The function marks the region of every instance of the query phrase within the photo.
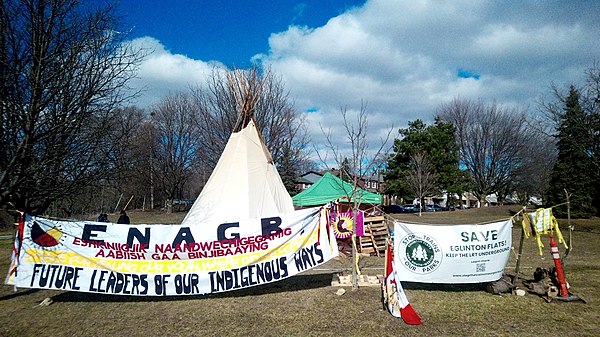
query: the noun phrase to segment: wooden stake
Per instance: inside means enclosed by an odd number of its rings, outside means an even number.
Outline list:
[[[354,227],[352,233],[352,266],[353,264],[352,273],[352,289],[357,291],[358,287],[358,263],[357,258],[356,233],[356,216],[357,212],[355,212],[355,209],[351,209],[352,217],[354,225]]]
[[[384,308],[382,309],[387,310],[387,303],[388,299],[387,288],[387,282],[388,268],[387,264],[388,258],[388,247],[390,243],[390,242],[389,238],[386,242],[384,265],[384,270],[382,288],[382,303]]]
[[[116,205],[115,206],[113,213],[116,213],[117,211],[117,209],[123,196],[123,193],[121,193],[121,194]]]
[[[123,209],[124,210],[126,210],[128,206],[132,200],[134,196],[135,195],[132,195],[129,200],[125,205]]]
[[[521,227],[521,234],[519,243],[519,247],[517,255],[517,259],[515,269],[515,276],[512,281],[512,285],[516,287],[516,281],[518,278],[519,273],[520,269],[520,265],[522,252],[525,234],[525,232],[522,226]],[[522,217],[527,216],[526,213],[526,207],[523,207]]]
[[[569,231],[568,238],[569,244],[568,242],[568,247],[565,252],[565,254],[563,258],[563,262],[566,262],[567,257],[572,249],[572,233],[573,227],[571,226],[570,207],[570,195],[566,189],[564,189],[566,195],[567,203],[566,201],[567,207],[567,213],[568,227]]]

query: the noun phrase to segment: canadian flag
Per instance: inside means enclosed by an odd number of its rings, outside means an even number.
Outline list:
[[[394,316],[403,319],[405,323],[413,325],[423,324],[422,323],[421,319],[409,302],[399,280],[397,280],[394,268],[394,259],[391,244],[388,243],[386,253],[385,278],[383,288],[384,303],[387,304],[388,311]]]

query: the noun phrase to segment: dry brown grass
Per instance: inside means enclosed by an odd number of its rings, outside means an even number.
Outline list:
[[[0,336],[150,336],[540,336],[544,335],[565,336],[598,336],[600,329],[600,225],[598,219],[574,221],[573,249],[565,262],[566,276],[572,292],[586,299],[588,303],[548,303],[534,295],[519,297],[511,295],[498,296],[486,293],[480,285],[445,286],[410,283],[404,285],[411,303],[424,320],[422,326],[408,326],[382,309],[379,287],[364,287],[338,297],[335,293],[338,289],[330,286],[333,274],[339,271],[349,272],[351,264],[347,258],[340,258],[330,262],[326,266],[277,283],[218,295],[168,298],[105,296],[92,294],[23,289],[15,294],[11,286],[0,286]],[[420,218],[413,215],[400,215],[414,222],[447,223],[479,223],[511,216],[515,209],[497,207],[480,210],[469,210],[427,214]],[[528,279],[536,266],[551,267],[553,263],[549,252],[540,258],[533,240],[526,240],[524,246],[521,270]],[[177,223],[185,215],[177,213],[174,218],[157,219],[156,214],[130,212],[131,221],[138,223]],[[376,257],[361,258],[360,265],[364,273],[373,275],[382,273],[383,259]],[[7,270],[10,256],[11,240],[0,240],[0,269]],[[506,271],[514,271],[516,254],[512,254]],[[515,226],[513,246],[518,247],[520,229]],[[55,302],[49,306],[37,306],[48,296]]]

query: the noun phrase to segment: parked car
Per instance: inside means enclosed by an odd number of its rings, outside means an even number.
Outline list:
[[[388,206],[383,206],[383,209],[385,213],[406,213],[406,211],[404,207],[400,205],[386,205]]]
[[[436,212],[443,211],[447,211],[448,209],[447,207],[443,207],[439,205],[432,204],[430,205],[426,205],[426,207],[430,208],[432,212],[433,211]]]
[[[415,205],[414,207],[414,211],[412,212],[433,212],[434,210],[430,205],[426,205],[422,207],[419,205]]]
[[[417,211],[419,211],[417,206],[413,204],[406,204],[401,206],[406,210],[403,212],[407,213],[419,212]]]

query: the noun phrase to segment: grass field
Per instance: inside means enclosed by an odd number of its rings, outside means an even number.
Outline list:
[[[425,323],[419,326],[409,326],[388,314],[381,305],[379,287],[363,287],[353,292],[349,287],[344,295],[336,295],[337,287],[330,286],[333,275],[339,272],[350,273],[351,260],[343,257],[333,260],[321,268],[272,284],[218,295],[167,298],[107,296],[83,293],[21,289],[16,293],[11,286],[0,285],[0,336],[291,336],[588,336],[600,336],[600,219],[574,221],[572,251],[564,262],[566,277],[571,286],[571,292],[584,298],[588,302],[547,302],[537,296],[492,295],[484,291],[484,285],[431,285],[412,283],[404,284],[409,300]],[[509,217],[518,209],[501,207],[424,214],[421,218],[411,214],[397,215],[405,221],[435,223],[480,223]],[[540,257],[534,240],[528,239],[524,245],[520,276],[531,279],[535,267],[552,267],[553,263],[546,240],[546,253]],[[173,215],[131,212],[130,217],[134,223],[179,223],[185,214],[180,212]],[[383,272],[383,257],[362,257],[359,264],[364,274],[377,275]],[[0,270],[8,270],[12,241],[0,239]],[[513,245],[515,249],[507,266],[507,272],[514,272],[521,228],[514,226]],[[47,297],[54,302],[48,306],[38,305]],[[563,233],[567,238],[566,222],[560,221]]]

